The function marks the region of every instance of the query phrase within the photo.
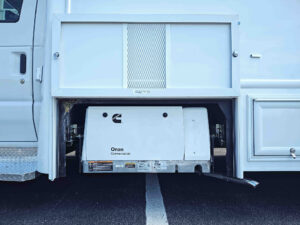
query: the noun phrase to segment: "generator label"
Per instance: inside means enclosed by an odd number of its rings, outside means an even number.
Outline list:
[[[162,161],[155,161],[153,167],[155,170],[167,170],[167,166],[166,162]]]
[[[126,152],[125,153],[124,148],[111,147],[111,155],[130,155],[130,152]]]
[[[136,94],[149,94],[152,92],[149,90],[144,90],[136,89],[138,90],[134,90],[132,91]]]
[[[137,164],[133,163],[129,162],[131,163],[125,163],[125,168],[133,169],[137,166],[135,165]]]
[[[90,172],[95,171],[113,171],[113,162],[111,161],[89,161],[88,164],[88,169]]]
[[[148,161],[138,161],[137,166],[137,171],[140,172],[150,172],[152,170],[151,167],[151,163]]]

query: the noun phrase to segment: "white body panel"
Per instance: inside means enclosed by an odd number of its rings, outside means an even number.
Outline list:
[[[89,0],[72,0],[69,9],[70,14],[121,14],[125,13],[130,14],[171,14],[234,15],[238,15],[240,23],[239,30],[239,53],[240,68],[239,72],[242,79],[290,79],[299,80],[300,69],[299,64],[299,59],[300,45],[297,38],[300,34],[300,22],[299,17],[300,5],[299,1],[295,0],[287,2],[284,0],[267,0],[263,1],[257,0],[248,1],[238,0],[181,0],[175,2],[171,0],[162,1],[158,0],[145,1],[133,0],[121,1],[123,0],[111,1],[101,0],[97,1]],[[260,59],[251,58],[249,54],[257,54],[262,55]]]
[[[85,131],[85,135],[82,160],[178,160],[210,160],[210,154],[209,135],[207,111],[203,108],[162,107],[89,107],[87,110]],[[102,115],[106,113],[106,118]],[[112,120],[116,118],[116,123]],[[168,115],[163,116],[164,112]]]
[[[35,141],[36,139],[32,118],[32,102],[20,101],[16,101],[12,102],[0,102],[1,126],[0,133],[0,137],[1,137],[0,141],[7,142],[22,141],[20,142],[29,141]]]
[[[300,158],[293,159],[288,152],[290,147],[295,147],[297,154],[299,143],[296,128],[299,122],[298,103],[300,99],[300,2],[296,0],[291,1],[279,0],[254,1],[228,0],[180,0],[175,2],[171,0],[162,1],[158,0],[145,1],[133,0],[122,1],[90,0],[48,0],[43,14],[38,10],[37,15],[47,15],[47,20],[42,16],[37,16],[35,43],[40,46],[39,64],[35,60],[33,71],[28,65],[24,85],[20,87],[16,53],[26,52],[28,61],[30,65],[30,48],[32,44],[34,5],[32,0],[24,0],[20,21],[16,23],[0,23],[0,32],[6,35],[0,35],[0,113],[1,117],[0,146],[5,147],[15,146],[20,147],[38,146],[38,171],[49,174],[50,179],[57,178],[57,136],[58,124],[57,103],[60,98],[91,98],[174,99],[185,98],[204,99],[213,98],[222,99],[226,98],[235,100],[235,142],[236,176],[242,178],[245,171],[300,171]],[[126,24],[133,22],[138,23],[143,21],[149,23],[167,23],[166,34],[176,30],[181,31],[176,34],[166,36],[165,88],[127,88],[128,80],[125,56]],[[39,118],[38,143],[34,142],[33,126],[29,126],[32,98],[30,73],[36,74],[36,68],[43,66],[43,81],[33,81],[34,91],[40,104],[35,104],[35,118]],[[192,18],[203,26],[189,30],[189,26],[180,27],[187,17]],[[61,52],[59,61],[52,58],[55,52]],[[102,30],[104,26],[113,26],[121,29]],[[239,54],[237,58],[232,58],[232,52],[236,48]],[[186,37],[187,42],[180,42],[181,35]],[[271,111],[265,110],[265,105],[272,105]],[[99,35],[110,30],[109,35]],[[180,23],[175,27],[169,26],[174,23]],[[39,5],[44,5],[45,1],[39,1]],[[216,55],[217,49],[221,49],[220,54]],[[197,38],[202,35],[201,44]],[[199,45],[189,46],[197,41]],[[218,29],[210,29],[212,24]],[[234,30],[229,31],[229,23]],[[199,71],[205,72],[205,77]],[[206,62],[201,65],[197,62]],[[7,66],[13,65],[14,69]],[[172,47],[178,46],[171,51]],[[88,38],[88,42],[83,41]]]
[[[0,76],[0,142],[32,142],[37,140],[37,139],[34,127],[32,105],[32,50],[33,30],[36,0],[28,0],[23,3],[21,15],[18,22],[6,23],[0,23]],[[21,73],[20,68],[21,59],[20,58],[23,53],[26,58],[26,69],[25,73]]]

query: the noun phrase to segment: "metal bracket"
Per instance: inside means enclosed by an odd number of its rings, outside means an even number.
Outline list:
[[[38,67],[36,70],[36,79],[35,80],[41,83],[42,83],[43,75],[43,67]]]
[[[259,185],[259,182],[253,180],[247,179],[242,179],[231,177],[226,176],[221,174],[205,173],[202,174],[209,177],[211,177],[229,182],[245,185],[255,188]]]

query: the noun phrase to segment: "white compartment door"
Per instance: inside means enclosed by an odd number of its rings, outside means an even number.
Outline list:
[[[169,40],[170,38],[169,57],[169,87],[182,88],[211,88],[228,89],[232,88],[232,60],[231,29],[230,24],[223,24],[174,24],[170,25]]]
[[[295,148],[300,154],[300,101],[254,101],[254,147],[255,155],[286,156],[290,155],[290,149]]]
[[[36,136],[34,128],[32,110],[32,61],[32,47],[34,20],[35,14],[36,0],[21,0],[17,1],[5,0],[0,0],[0,86],[0,142],[36,141]]]
[[[198,97],[203,96],[230,97],[239,95],[238,50],[237,16],[189,15],[141,15],[130,14],[118,15],[112,14],[102,15],[69,15],[57,16],[53,23],[52,51],[57,57],[52,57],[52,95],[58,97],[134,97],[138,96],[157,97]]]

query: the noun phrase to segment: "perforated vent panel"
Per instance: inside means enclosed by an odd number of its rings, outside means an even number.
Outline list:
[[[166,88],[166,28],[164,24],[128,24],[127,27],[127,82],[128,88]]]

